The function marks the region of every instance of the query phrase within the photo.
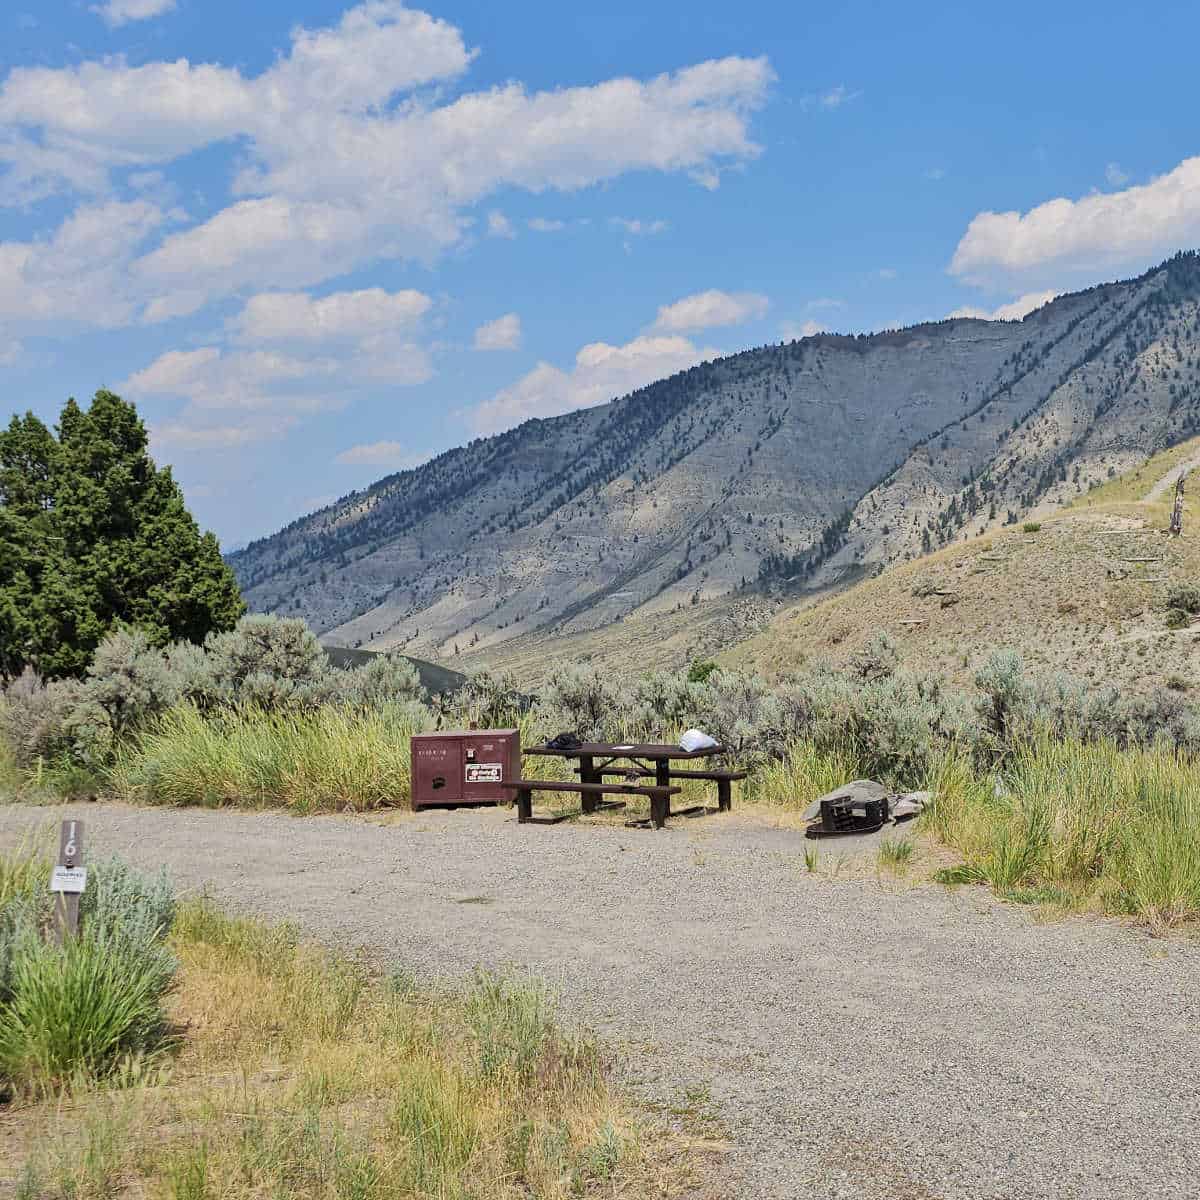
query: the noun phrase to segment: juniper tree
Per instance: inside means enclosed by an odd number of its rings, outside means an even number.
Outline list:
[[[146,430],[133,405],[110,392],[100,390],[86,410],[70,399],[61,415],[56,435],[31,413],[13,418],[0,440],[0,672],[11,674],[27,664],[52,677],[81,673],[105,633],[122,623],[141,629],[155,646],[181,639],[199,642],[211,631],[231,628],[245,609],[237,585],[212,533],[201,533],[169,468],[158,468],[148,454]]]

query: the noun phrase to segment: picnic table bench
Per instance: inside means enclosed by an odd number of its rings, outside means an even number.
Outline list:
[[[675,761],[702,760],[724,752],[720,746],[689,752],[678,745],[591,742],[568,748],[537,746],[526,748],[524,754],[578,759],[579,783],[524,779],[512,781],[504,786],[516,791],[519,822],[548,823],[565,818],[532,818],[532,792],[537,791],[575,792],[581,799],[581,811],[586,814],[605,808],[623,807],[625,802],[606,802],[601,799],[606,794],[641,795],[650,799],[650,820],[630,823],[662,828],[669,817],[697,815],[715,811],[728,811],[731,806],[731,782],[745,778],[746,772],[714,769],[683,769],[672,766]],[[673,780],[690,778],[712,780],[718,784],[718,806],[715,810],[701,804],[673,811],[670,807],[671,797],[683,790]],[[641,784],[634,780],[654,778],[654,784]],[[624,783],[608,783],[605,778],[623,778]]]
[[[628,784],[608,784],[601,782],[582,782],[520,779],[503,785],[515,791],[519,823],[552,824],[568,819],[573,814],[569,813],[534,817],[532,810],[533,791],[567,792],[579,795],[581,799],[581,811],[585,814],[607,809],[625,807],[624,801],[602,801],[601,797],[607,795],[643,795],[649,797],[651,805],[651,822],[661,828],[669,814],[670,796],[682,790],[679,786],[663,787]]]

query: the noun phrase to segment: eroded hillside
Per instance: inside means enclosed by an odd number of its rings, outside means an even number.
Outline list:
[[[949,321],[863,338],[823,335],[711,362],[603,406],[537,422],[445,454],[421,468],[391,477],[248,548],[232,559],[254,608],[302,615],[332,642],[482,661],[563,636],[583,640],[617,622],[667,621],[671,613],[720,620],[759,585],[776,594],[828,588],[955,541],[1058,506],[1200,427],[1200,264],[1189,254],[1135,279],[1061,298],[1019,322]]]
[[[817,660],[841,666],[881,629],[894,639],[906,664],[965,683],[996,648],[1016,648],[1033,667],[1137,689],[1165,683],[1187,692],[1200,687],[1200,623],[1170,628],[1166,600],[1172,589],[1200,581],[1200,504],[1193,479],[1181,537],[1167,535],[1174,482],[1181,470],[1200,465],[1200,438],[1164,453],[1052,515],[961,542],[914,562],[902,564],[835,596],[781,610],[765,629],[721,656],[727,664],[753,668],[773,677]]]

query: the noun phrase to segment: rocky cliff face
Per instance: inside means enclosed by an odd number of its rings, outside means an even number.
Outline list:
[[[866,337],[818,336],[710,362],[600,407],[541,421],[463,447],[349,497],[230,557],[253,608],[303,616],[332,643],[444,654],[492,646],[518,635],[589,630],[633,614],[660,613],[746,588],[814,588],[915,555],[991,524],[1010,522],[1077,493],[1200,428],[1200,260],[1184,254],[1139,278],[1060,298],[1019,323],[959,319]]]

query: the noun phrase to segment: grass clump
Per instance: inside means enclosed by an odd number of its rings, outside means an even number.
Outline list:
[[[1022,528],[1025,533],[1036,533],[1040,531],[1042,527],[1040,522],[1032,521],[1023,522]]]
[[[903,871],[911,862],[915,854],[915,843],[911,838],[904,837],[900,838],[886,838],[881,841],[879,849],[879,861],[881,866],[897,872]]]
[[[59,946],[49,933],[48,860],[30,846],[0,855],[0,1090],[16,1095],[49,1093],[70,1084],[135,1073],[162,1054],[170,1043],[163,1002],[172,985],[177,963],[165,943],[173,910],[173,896],[166,878],[148,879],[115,859],[91,867],[88,889],[80,900],[80,933]]]
[[[478,974],[463,987],[434,992],[406,973],[377,980],[361,962],[304,944],[291,928],[225,916],[204,900],[180,907],[170,942],[181,966],[170,1016],[184,1031],[168,1078],[129,1089],[121,1106],[92,1131],[59,1104],[28,1105],[20,1115],[28,1133],[25,1194],[31,1196],[142,1194],[188,1200],[217,1196],[237,1200],[276,1196],[347,1200],[561,1200],[586,1196],[631,1197],[649,1194],[650,1178],[635,1123],[613,1094],[596,1046],[563,1028],[553,998],[544,985],[523,976]]]
[[[410,782],[409,738],[425,723],[409,706],[389,705],[363,710],[327,707],[311,712],[279,712],[250,707],[205,714],[192,704],[171,709],[156,725],[135,736],[119,750],[110,775],[110,790],[118,799],[151,804],[258,807],[278,804],[301,814],[323,811],[362,811],[408,803]]]
[[[1002,894],[1067,897],[1070,908],[1086,904],[1106,912],[1133,914],[1157,934],[1200,917],[1200,850],[1195,833],[1200,826],[1200,768],[1168,747],[1122,750],[1107,742],[1084,744],[1042,737],[1019,746],[996,775],[978,775],[962,757],[947,759],[929,784],[935,797],[920,818],[921,826],[963,854],[963,864],[937,874],[943,883],[986,883]]]

